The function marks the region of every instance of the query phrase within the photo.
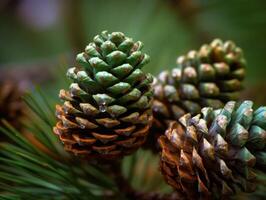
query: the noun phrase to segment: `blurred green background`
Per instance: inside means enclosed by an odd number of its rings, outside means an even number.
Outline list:
[[[161,0],[34,0],[0,0],[0,7],[0,76],[15,76],[19,79],[29,79],[34,82],[47,82],[52,75],[50,71],[61,65],[74,65],[74,55],[81,51],[92,38],[96,34],[104,30],[125,32],[130,37],[144,42],[144,51],[150,54],[152,61],[145,69],[155,75],[163,69],[174,67],[177,56],[186,52],[191,49],[198,49],[202,43],[207,43],[216,37],[226,40],[232,40],[243,49],[248,62],[246,84],[247,88],[260,87],[264,89],[266,73],[266,1],[261,0]]]

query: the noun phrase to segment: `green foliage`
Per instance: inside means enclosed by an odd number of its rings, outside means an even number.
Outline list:
[[[132,186],[138,190],[146,192],[152,191],[155,192],[168,193],[172,191],[172,190],[168,184],[166,184],[161,175],[159,171],[158,162],[159,164],[159,156],[154,154],[150,151],[144,150],[141,149],[134,154],[125,158],[123,161],[123,172],[125,176],[130,182]]]
[[[56,97],[47,92],[45,92],[38,88],[33,92],[28,94],[23,98],[33,112],[31,116],[25,123],[26,132],[32,133],[34,136],[45,148],[41,148],[35,143],[23,134],[17,131],[6,122],[4,127],[0,127],[0,131],[7,135],[13,141],[10,143],[5,143],[1,144],[0,161],[0,198],[8,200],[23,199],[52,199],[102,199],[106,191],[112,193],[115,198],[124,199],[109,173],[98,165],[72,156],[65,152],[62,145],[52,131],[55,122],[54,111],[54,107],[57,102]],[[151,191],[168,192],[172,190],[163,180],[158,171],[158,157],[148,151],[140,150],[139,151],[123,160],[123,171],[125,176],[133,187],[142,191]]]
[[[66,154],[56,137],[52,132],[52,128],[54,124],[55,120],[53,109],[54,102],[44,96],[42,91],[39,90],[32,94],[26,95],[25,100],[35,114],[27,123],[27,130],[34,135],[49,152],[47,153],[43,151],[35,145],[26,137],[17,131],[4,121],[5,127],[0,127],[0,131],[7,135],[14,142],[1,145],[0,170],[0,197],[8,199],[46,199],[50,195],[52,199],[102,199],[103,191],[107,189],[114,192],[118,190],[109,176],[100,169],[91,164],[86,161],[75,159]]]

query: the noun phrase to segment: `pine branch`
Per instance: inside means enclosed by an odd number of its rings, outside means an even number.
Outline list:
[[[0,182],[0,195],[7,199],[18,199],[22,198],[33,199],[46,199],[48,195],[54,196],[54,199],[61,199],[64,197],[68,199],[100,199],[106,190],[116,191],[116,188],[111,179],[100,168],[86,162],[77,160],[67,155],[51,131],[54,119],[51,109],[46,109],[52,105],[49,100],[45,100],[43,95],[36,91],[34,95],[30,94],[26,97],[29,105],[33,108],[36,113],[35,117],[28,120],[28,125],[27,130],[32,134],[30,139],[16,130],[6,122],[4,122],[5,127],[0,127],[0,131],[8,136],[12,140],[12,144],[1,144],[0,161],[1,165]],[[55,155],[61,159],[55,159],[51,154]],[[49,154],[42,149],[49,149]],[[36,142],[42,145],[41,149],[36,143]],[[31,142],[34,137],[35,143]]]

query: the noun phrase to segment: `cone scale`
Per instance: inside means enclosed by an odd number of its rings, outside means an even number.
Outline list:
[[[203,199],[208,198],[219,198],[235,194],[239,190],[246,192],[253,192],[256,188],[256,176],[254,169],[266,169],[266,165],[265,161],[266,157],[266,107],[261,107],[254,111],[253,108],[253,102],[249,101],[245,101],[238,105],[235,101],[230,101],[225,105],[223,109],[213,110],[213,108],[206,107],[201,110],[201,114],[191,117],[191,114],[187,114],[180,118],[178,122],[171,122],[165,134],[158,139],[161,149],[161,162],[160,160],[161,171],[167,183],[177,190],[182,192],[190,199],[194,199],[199,197]]]
[[[216,109],[223,107],[225,103],[231,100],[238,100],[239,94],[243,87],[242,82],[245,76],[245,72],[246,62],[241,48],[237,47],[232,41],[226,41],[224,42],[219,39],[215,39],[209,44],[202,45],[198,51],[193,50],[184,55],[177,58],[177,66],[171,70],[162,71],[154,82],[154,90],[153,113],[154,117],[152,129],[148,140],[150,144],[146,143],[145,147],[157,153],[158,149],[153,147],[159,136],[163,134],[172,120],[177,120],[186,113],[190,113],[193,115],[200,113],[202,107],[212,107]]]
[[[64,101],[63,105],[56,105],[56,114],[58,121],[53,130],[64,144],[66,150],[77,155],[95,158],[105,158],[109,159],[123,156],[133,152],[144,143],[147,137],[152,120],[152,116],[151,105],[153,97],[153,93],[151,85],[153,79],[152,75],[142,71],[142,67],[149,62],[149,56],[141,51],[143,45],[140,41],[135,42],[120,32],[109,33],[105,31],[94,37],[93,42],[86,47],[84,52],[77,55],[78,66],[68,69],[67,76],[74,82],[70,85],[69,90],[61,90],[59,96]]]
[[[197,51],[190,51],[185,55],[177,58],[177,67],[169,71],[164,71],[160,73],[154,86],[155,90],[155,99],[153,105],[154,116],[157,121],[177,119],[186,113],[196,114],[199,113],[202,107],[206,107],[221,108],[228,100],[238,100],[239,92],[242,88],[242,80],[244,79],[246,62],[243,56],[242,50],[231,41],[224,42],[219,39],[215,39],[209,44],[205,44]]]

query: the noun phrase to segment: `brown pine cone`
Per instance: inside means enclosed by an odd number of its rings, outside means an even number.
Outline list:
[[[148,139],[151,144],[156,144],[157,138],[164,133],[168,125],[171,120],[177,120],[186,113],[190,113],[193,115],[199,113],[202,107],[209,106],[215,108],[221,108],[228,100],[236,100],[239,96],[239,92],[242,88],[242,80],[244,79],[246,62],[243,55],[242,50],[231,41],[222,42],[220,39],[215,39],[209,44],[205,44],[197,51],[189,51],[186,55],[178,57],[177,62],[177,67],[171,70],[167,70],[160,73],[154,83],[154,97],[153,106],[154,120],[151,132]]]
[[[253,112],[251,101],[246,101],[239,105],[234,102],[228,102],[223,109],[213,111],[211,108],[203,108],[201,113],[192,118],[189,113],[180,118],[179,122],[171,122],[169,127],[164,135],[159,138],[159,143],[162,150],[160,165],[161,171],[167,183],[178,191],[183,192],[188,199],[197,199],[216,198],[218,199],[235,194],[240,189],[246,192],[253,192],[256,187],[256,175],[253,170],[258,167],[265,170],[266,162],[266,107],[261,107]]]
[[[86,47],[85,51],[77,56],[77,61],[81,64],[77,67],[69,68],[67,75],[75,82],[70,85],[70,91],[61,90],[59,96],[64,101],[64,105],[56,105],[56,114],[58,121],[54,130],[64,144],[66,150],[77,155],[82,155],[92,158],[115,158],[129,154],[139,148],[146,140],[152,120],[152,112],[151,107],[153,96],[151,84],[153,79],[151,75],[143,72],[141,68],[149,62],[149,56],[141,52],[143,45],[141,42],[135,42],[130,38],[126,37],[123,33],[117,32],[109,33],[105,31],[95,37],[93,42]]]

